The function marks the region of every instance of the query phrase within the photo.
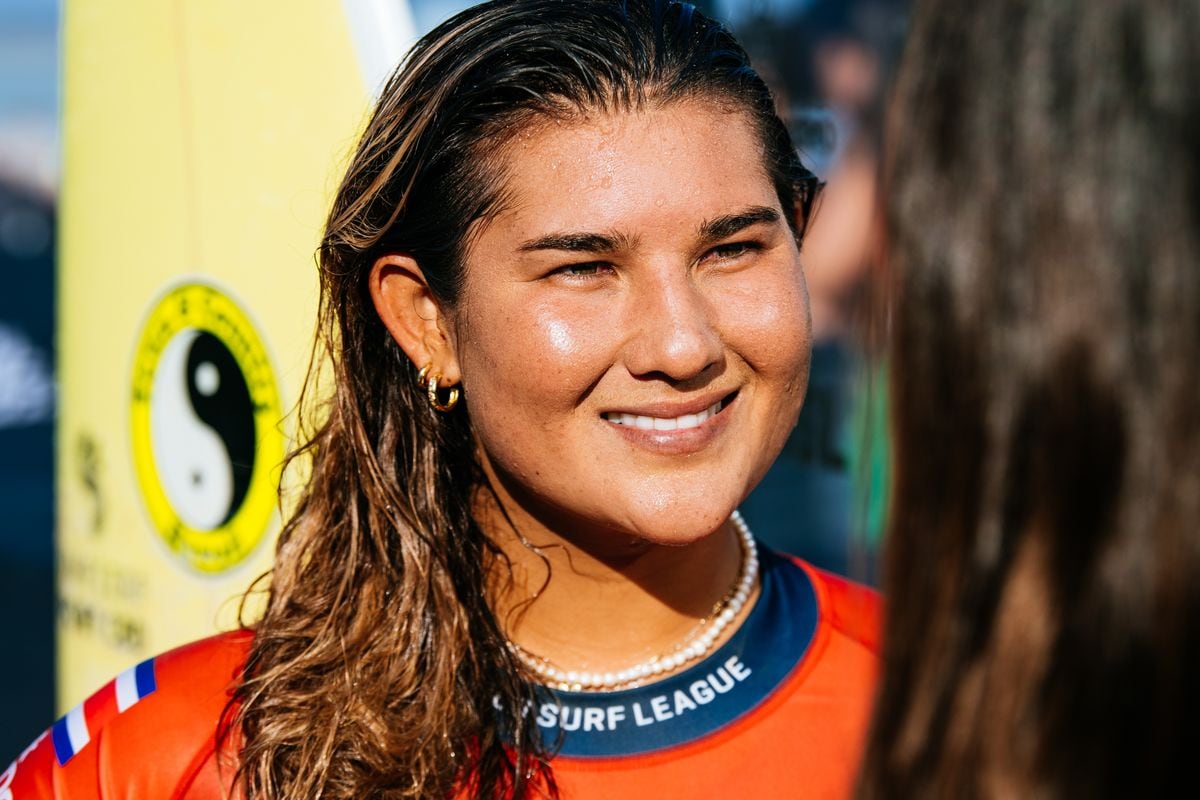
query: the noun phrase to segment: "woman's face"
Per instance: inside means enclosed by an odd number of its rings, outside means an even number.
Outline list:
[[[761,158],[762,148],[747,116],[703,102],[682,102],[662,108],[598,115],[566,123],[544,122],[524,130],[508,148],[505,209],[481,230],[467,254],[465,286],[451,319],[456,359],[485,468],[522,509],[568,538],[629,534],[653,542],[685,544],[715,530],[765,473],[794,425],[806,389],[810,354],[809,308],[797,247]]]

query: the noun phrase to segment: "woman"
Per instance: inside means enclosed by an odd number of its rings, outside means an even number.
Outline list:
[[[1189,732],[1200,706],[1194,673],[1200,662],[1200,403],[1200,87],[1200,4],[1189,2],[1010,0],[970,4],[932,0],[918,4],[892,111],[888,183],[891,265],[899,279],[891,369],[896,464],[885,582],[889,598],[882,686],[861,786],[862,797],[1188,797],[1196,783]]]
[[[249,797],[646,796],[826,796],[849,789],[873,671],[873,596],[837,579],[762,552],[733,512],[778,454],[801,406],[807,375],[811,331],[797,247],[816,189],[774,111],[771,96],[730,34],[688,6],[659,0],[626,3],[517,0],[472,8],[426,36],[387,86],[336,196],[321,249],[321,336],[334,386],[305,448],[312,474],[280,539],[266,615],[252,629],[154,660],[155,690],[114,718],[114,727],[176,699],[165,684],[191,674],[190,717],[166,727],[192,744],[162,758],[169,791],[219,792],[232,781]],[[225,710],[224,760],[212,756],[216,718]]]

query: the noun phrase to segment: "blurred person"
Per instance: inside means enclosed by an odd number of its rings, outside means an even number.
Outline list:
[[[295,456],[310,476],[280,537],[264,618],[243,630],[188,646],[138,665],[59,722],[0,778],[0,790],[80,796],[221,796],[231,785],[249,797],[837,796],[850,790],[873,689],[876,599],[870,591],[759,547],[735,509],[764,474],[795,423],[807,386],[811,333],[799,247],[819,181],[801,163],[768,90],[731,34],[689,6],[665,0],[503,0],[467,10],[425,36],[386,87],[333,202],[320,252],[322,295],[317,352],[305,407],[316,412],[315,427]]]
[[[808,396],[796,426],[778,460],[743,507],[743,512],[765,542],[833,571],[877,581],[875,561],[886,507],[886,429],[883,367],[870,368],[865,357],[881,347],[869,313],[880,281],[881,228],[877,192],[881,109],[904,30],[905,4],[896,0],[820,0],[785,19],[753,15],[740,26],[750,40],[754,61],[780,89],[780,104],[800,148],[827,181],[804,241],[805,274],[811,300],[814,342]]]
[[[886,565],[885,667],[859,797],[1149,797],[1189,795],[1195,785],[1189,732],[1200,708],[1200,533],[1200,83],[1200,2],[1009,0],[968,4],[929,0],[918,3],[892,110],[886,174],[890,265],[896,276],[891,381],[895,465]]]
[[[811,297],[815,338],[853,340],[861,336],[863,299],[872,266],[878,261],[880,241],[876,180],[882,112],[892,72],[904,35],[906,3],[899,0],[820,0],[783,19],[762,12],[751,15],[739,24],[755,63],[776,91],[779,110],[787,119],[800,149],[827,184],[805,241],[805,269]]]
[[[829,119],[831,144],[824,176],[827,184],[806,243],[806,275],[813,303],[814,338],[861,343],[873,270],[878,266],[881,243],[877,181],[883,106],[903,34],[904,4],[893,0],[817,0],[801,17],[796,26],[804,31],[813,95],[802,100],[804,106],[820,108]]]

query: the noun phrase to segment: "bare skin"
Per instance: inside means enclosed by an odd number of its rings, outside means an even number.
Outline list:
[[[729,515],[767,470],[794,425],[807,384],[811,330],[799,252],[761,158],[758,140],[747,118],[709,103],[690,102],[530,126],[507,150],[509,204],[476,237],[467,256],[466,285],[455,308],[443,308],[429,292],[416,261],[400,253],[379,259],[371,276],[371,290],[382,320],[415,364],[432,363],[444,386],[461,384],[495,498],[481,493],[479,520],[512,561],[514,582],[499,581],[491,600],[512,641],[567,670],[610,671],[630,666],[678,644],[734,585],[742,558]]]

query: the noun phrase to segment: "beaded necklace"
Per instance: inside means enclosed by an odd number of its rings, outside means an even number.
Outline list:
[[[640,685],[647,679],[674,672],[682,666],[705,656],[711,651],[723,631],[739,614],[749,598],[758,574],[759,563],[754,538],[740,513],[736,509],[730,516],[741,542],[742,558],[739,576],[730,590],[680,643],[667,655],[659,654],[625,669],[600,673],[562,670],[545,658],[531,653],[510,640],[509,647],[519,660],[545,684],[564,691],[611,691]]]

